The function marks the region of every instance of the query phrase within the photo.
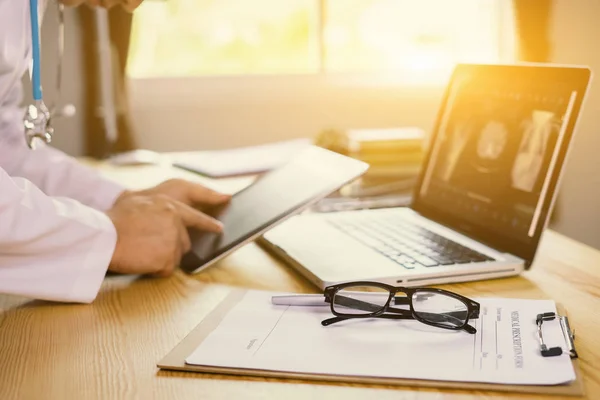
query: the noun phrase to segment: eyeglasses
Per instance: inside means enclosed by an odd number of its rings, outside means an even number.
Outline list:
[[[451,330],[464,330],[472,335],[477,332],[476,328],[468,324],[469,319],[479,319],[480,304],[461,295],[440,289],[432,288],[414,288],[398,287],[376,282],[359,281],[330,286],[324,289],[325,302],[330,303],[331,312],[336,316],[322,321],[322,325],[326,326],[349,319],[362,318],[414,319],[428,325]]]

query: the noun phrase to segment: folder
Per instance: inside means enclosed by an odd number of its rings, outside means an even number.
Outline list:
[[[323,375],[319,374],[226,367],[197,365],[187,364],[185,360],[208,336],[212,331],[216,329],[224,318],[240,301],[247,291],[243,289],[233,289],[229,295],[202,321],[170,352],[156,365],[163,370],[171,370],[271,378],[277,378],[300,379],[309,381],[359,383],[370,385],[394,385],[469,390],[532,393],[566,396],[584,396],[584,386],[577,358],[572,359],[576,379],[567,384],[561,385],[513,385],[488,383],[426,380],[420,379],[406,379],[360,376]],[[557,304],[557,310],[559,314],[566,315],[564,308]]]

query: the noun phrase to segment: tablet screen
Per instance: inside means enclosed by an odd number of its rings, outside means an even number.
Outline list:
[[[181,264],[182,269],[188,272],[198,272],[238,247],[252,240],[288,217],[295,214],[360,176],[367,170],[368,165],[364,163],[315,146],[310,146],[282,166],[265,174],[250,186],[234,195],[229,203],[215,212],[214,216],[222,222],[224,227],[223,232],[219,234],[191,231],[192,250],[183,257]]]

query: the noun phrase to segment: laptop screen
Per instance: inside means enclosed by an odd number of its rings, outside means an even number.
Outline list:
[[[517,242],[526,245],[535,241],[544,225],[556,182],[556,177],[562,166],[565,151],[570,141],[573,120],[576,119],[585,87],[566,76],[530,73],[536,67],[482,67],[458,68],[449,87],[430,148],[429,158],[423,172],[417,195],[421,208],[425,207],[447,217],[460,230],[488,235],[508,247],[506,242]]]

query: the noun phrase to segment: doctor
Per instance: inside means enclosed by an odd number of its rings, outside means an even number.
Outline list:
[[[31,58],[31,33],[29,0],[0,0],[0,292],[47,300],[89,303],[95,299],[107,270],[121,273],[169,275],[178,264],[180,257],[191,247],[186,227],[218,232],[222,229],[219,222],[191,207],[217,204],[227,201],[229,197],[185,181],[173,180],[141,192],[131,192],[101,177],[61,152],[46,146],[31,151],[24,138],[21,79],[28,69]],[[88,0],[89,4],[110,7],[117,4],[132,12],[142,0]],[[83,0],[64,0],[65,5],[78,5]],[[40,11],[45,9],[45,0],[40,0]]]

